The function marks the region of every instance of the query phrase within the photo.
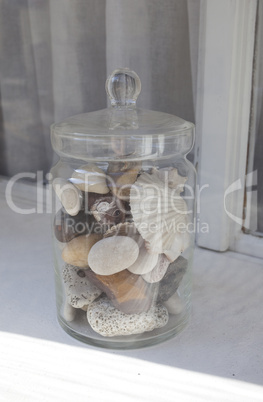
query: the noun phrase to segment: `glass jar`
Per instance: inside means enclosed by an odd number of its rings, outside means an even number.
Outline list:
[[[103,110],[77,115],[51,127],[52,146],[61,159],[51,170],[56,208],[54,213],[53,224],[57,308],[59,324],[71,335],[80,340],[93,345],[109,348],[135,348],[153,345],[170,338],[183,329],[188,321],[191,308],[191,268],[194,243],[195,189],[195,170],[186,157],[194,143],[194,125],[178,117],[169,114],[136,108],[136,101],[141,89],[140,79],[135,72],[125,68],[114,71],[106,81],[106,89],[112,105]]]

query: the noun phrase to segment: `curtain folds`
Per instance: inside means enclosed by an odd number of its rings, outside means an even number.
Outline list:
[[[191,121],[195,121],[195,102],[197,74],[200,0],[167,0],[163,2],[155,0],[50,0],[0,0],[0,61],[1,65],[0,90],[0,174],[10,176],[20,172],[49,171],[53,156],[49,136],[49,125],[71,115],[103,108],[108,106],[104,87],[107,74],[117,67],[128,66],[137,72],[142,82],[142,91],[138,101],[140,107],[162,111],[178,115]]]

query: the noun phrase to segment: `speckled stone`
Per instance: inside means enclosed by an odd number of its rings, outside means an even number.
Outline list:
[[[66,263],[62,272],[63,281],[64,281],[67,298],[68,303],[72,306],[76,308],[82,308],[90,303],[103,293],[93,284],[89,281],[87,277],[86,270],[80,268]],[[69,321],[68,317],[70,317],[72,313],[67,307],[64,312],[66,311],[67,321]]]
[[[169,316],[166,308],[160,305],[151,307],[150,311],[137,314],[126,314],[113,307],[110,302],[106,297],[103,297],[98,300],[90,304],[87,311],[87,318],[90,325],[94,331],[105,337],[121,336],[125,336],[134,334],[138,334],[150,331],[156,328],[161,328],[167,324]]]
[[[182,279],[187,269],[188,263],[188,262],[184,257],[180,256],[176,259],[176,261],[170,264],[163,278],[159,283],[159,294],[157,300],[157,302],[164,302],[168,300],[176,291],[177,290]]]

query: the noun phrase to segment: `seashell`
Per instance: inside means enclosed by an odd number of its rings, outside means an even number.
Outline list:
[[[136,242],[132,238],[125,236],[115,236],[113,237],[105,238],[97,242],[91,249],[88,258],[88,263],[90,267],[96,274],[103,275],[111,275],[121,271],[132,265],[136,260],[138,256],[139,252],[139,248]]]
[[[95,301],[89,305],[87,313],[87,319],[93,330],[101,335],[106,337],[121,336],[144,333],[145,332],[151,331],[156,328],[161,328],[167,324],[169,317],[167,310],[164,306],[153,306],[149,311],[136,314],[126,314],[113,307],[110,302],[106,297],[102,297],[97,301]]]
[[[170,262],[164,254],[160,254],[158,257],[158,259],[157,263],[153,269],[149,272],[143,275],[142,276],[145,281],[149,283],[155,283],[161,281],[161,280],[164,276],[170,263]]]
[[[128,270],[133,273],[139,275],[147,274],[149,272],[156,266],[158,259],[158,254],[149,254],[147,250],[144,245],[145,244],[142,244],[139,250],[139,254],[137,259],[136,260],[132,265],[128,267]]]
[[[177,168],[169,167],[167,168],[163,168],[159,170],[154,170],[157,172],[158,176],[163,182],[167,183],[169,188],[171,189],[175,189],[179,194],[184,191],[184,185],[188,178],[189,177],[183,177],[179,175]]]
[[[83,198],[82,193],[79,188],[78,189],[75,185],[70,182],[64,179],[60,178],[55,178],[57,179],[54,179],[52,184],[55,192],[61,202],[62,205],[66,211],[69,215],[74,216],[78,214],[82,207],[83,203]]]
[[[106,176],[103,170],[98,167],[94,164],[89,164],[82,166],[75,170],[70,181],[77,187],[81,190],[85,192],[92,192],[100,194],[105,194],[109,192],[109,189],[106,183]]]
[[[169,314],[175,315],[180,314],[183,310],[183,305],[179,296],[177,292],[175,292],[167,301],[162,304],[168,309]]]
[[[186,272],[188,264],[187,260],[180,255],[174,263],[170,264],[163,278],[159,283],[159,292],[157,300],[158,303],[166,302],[177,290],[183,277]]]
[[[121,200],[119,200],[115,197],[108,196],[104,197],[101,197],[96,200],[90,209],[96,221],[103,225],[115,225],[121,222],[125,221],[126,214],[125,207]]]
[[[68,264],[83,268],[88,267],[88,256],[92,246],[102,238],[102,236],[98,234],[91,234],[79,236],[68,242],[62,252],[62,259]]]
[[[170,249],[168,250],[164,250],[164,253],[170,262],[174,262],[180,255],[183,251],[189,247],[190,243],[190,235],[186,230],[184,233],[180,233],[180,236],[178,236],[175,238],[173,243]]]
[[[185,226],[186,231],[188,221],[187,206],[182,197],[176,194],[175,190],[171,190],[165,183],[161,181],[156,171],[150,174],[144,172],[131,187],[130,199],[131,211],[135,225],[141,235],[146,241],[146,247],[149,253],[156,253],[161,254],[166,250],[170,250],[174,243],[176,238],[182,236],[182,226]],[[181,252],[184,250],[186,245],[182,244]]]
[[[90,269],[86,270],[88,279],[103,292],[105,292],[113,305],[118,309],[127,314],[140,313],[149,310],[156,298],[156,286],[146,283],[141,276],[133,274],[126,269],[115,274],[111,275],[97,275]]]
[[[107,172],[108,178],[108,185],[114,195],[123,200],[128,200],[130,195],[130,190],[131,186],[136,180],[141,168],[141,162],[125,162],[117,161],[115,162],[110,162],[108,168]]]
[[[102,291],[89,281],[87,277],[86,270],[80,268],[69,264],[65,264],[62,274],[63,279],[65,286],[67,296],[67,300],[70,305],[76,308],[82,308],[87,305],[93,301],[99,296],[101,295]]]
[[[128,236],[132,238],[136,242],[139,247],[139,253],[138,257],[134,263],[130,266],[128,268],[129,271],[135,274],[140,275],[144,274],[152,270],[156,264],[158,259],[158,254],[149,254],[146,249],[144,245],[144,241],[138,232],[134,224],[135,223],[131,223],[127,222],[126,223],[117,225],[112,228],[105,233],[103,237],[122,236]]]

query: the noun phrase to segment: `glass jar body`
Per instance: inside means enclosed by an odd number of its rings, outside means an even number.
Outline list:
[[[176,154],[171,157],[151,159],[124,157],[108,161],[82,161],[69,157],[61,159],[51,170],[54,192],[54,211],[52,225],[54,252],[57,310],[59,323],[69,334],[86,343],[106,348],[129,349],[154,345],[172,337],[182,330],[188,322],[191,310],[191,271],[194,245],[195,223],[195,170],[191,163],[181,154]]]

